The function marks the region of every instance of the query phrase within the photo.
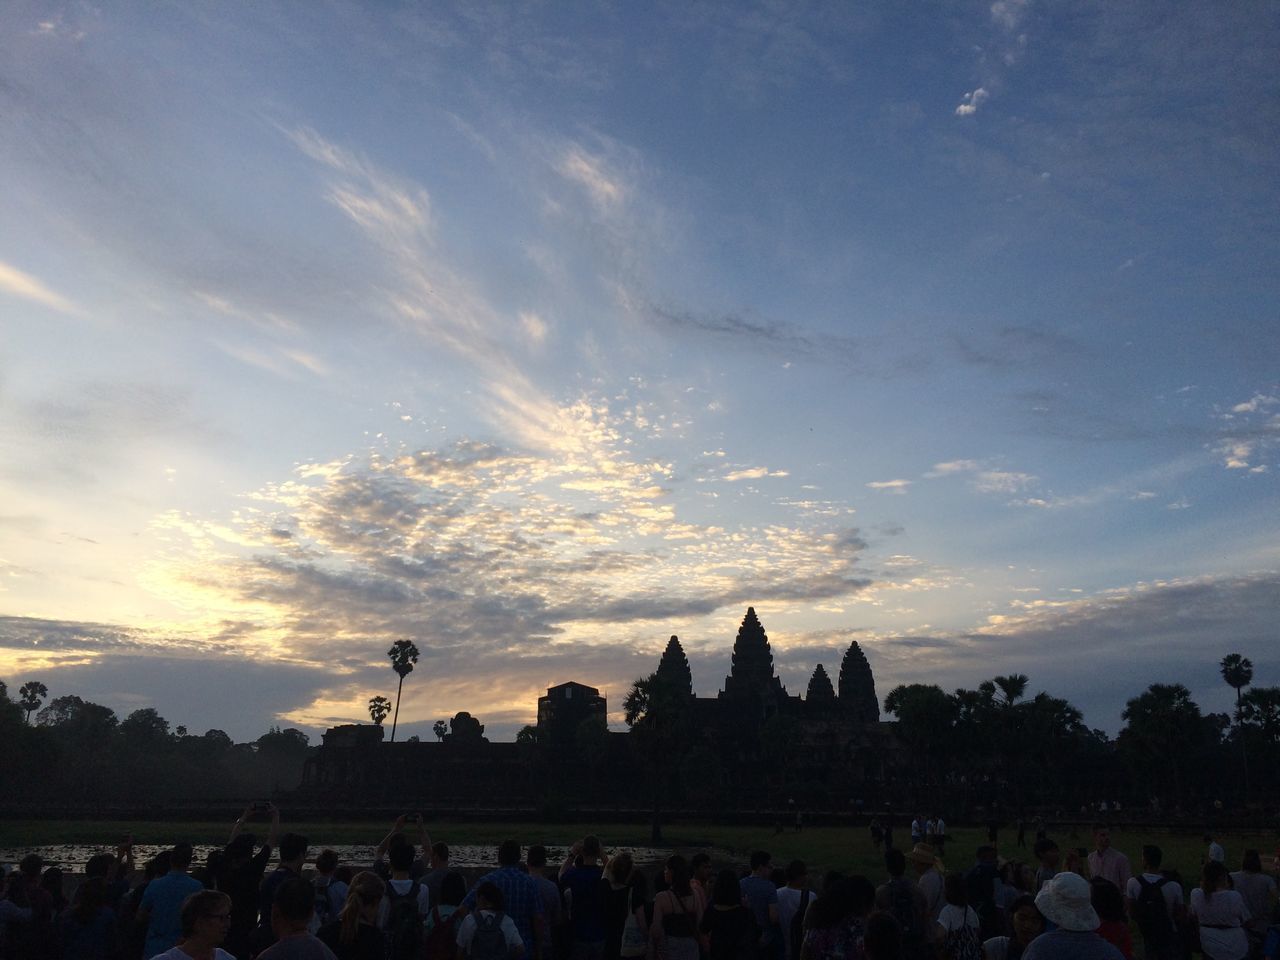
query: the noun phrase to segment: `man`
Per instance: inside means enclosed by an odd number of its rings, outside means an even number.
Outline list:
[[[1213,834],[1209,833],[1204,836],[1204,841],[1207,846],[1207,861],[1215,861],[1225,865],[1226,856],[1225,851],[1222,845],[1218,843]]]
[[[964,883],[968,904],[979,917],[981,938],[985,940],[1002,934],[1003,918],[996,902],[996,886],[999,880],[996,848],[990,845],[984,845],[977,848],[975,864],[964,874]]]
[[[308,848],[307,837],[294,833],[287,833],[280,839],[278,867],[262,881],[259,893],[259,906],[260,920],[257,928],[251,936],[251,952],[256,955],[275,942],[276,936],[272,919],[273,906],[278,889],[288,881],[300,879]]]
[[[710,855],[703,850],[691,857],[690,866],[692,874],[691,885],[704,908],[710,901],[710,885],[713,873],[712,861]]]
[[[392,960],[412,960],[421,952],[424,922],[430,911],[431,904],[429,891],[424,882],[413,878],[411,873],[415,860],[415,849],[404,837],[396,837],[389,846],[388,859],[390,872],[385,895],[379,907],[378,922],[386,939],[388,957]]]
[[[316,933],[320,927],[333,920],[337,919],[345,903],[349,888],[348,884],[336,879],[334,875],[339,865],[339,857],[335,850],[325,848],[315,860],[315,875],[312,881],[316,894],[315,912],[311,926],[311,932]]]
[[[526,864],[529,874],[536,882],[542,897],[547,935],[544,942],[541,956],[547,960],[551,957],[562,955],[559,947],[563,940],[564,932],[562,928],[564,913],[563,901],[560,888],[557,883],[546,876],[547,855],[545,846],[539,844],[529,846],[526,856]]]
[[[910,832],[913,845],[924,842],[925,838],[923,819],[921,815],[917,814],[912,820],[910,826]]]
[[[604,902],[602,885],[604,868],[599,838],[589,835],[574,844],[560,870],[559,876],[561,887],[567,892],[570,905],[571,960],[603,960],[605,936]]]
[[[750,863],[751,873],[740,880],[739,886],[744,905],[751,909],[760,932],[761,960],[779,960],[783,954],[779,924],[779,913],[777,889],[771,879],[771,855],[764,851],[755,851],[751,854]]]
[[[193,847],[187,843],[180,843],[171,850],[168,873],[151,881],[143,894],[137,915],[137,924],[147,930],[143,956],[151,958],[163,953],[176,945],[182,934],[182,907],[187,897],[202,890],[203,886],[187,872],[193,856]]]
[[[250,937],[257,925],[259,917],[259,891],[263,876],[278,841],[280,822],[280,811],[272,804],[252,804],[246,808],[231,829],[222,864],[216,878],[217,888],[231,897],[231,916],[230,927],[223,942],[225,950],[244,960],[250,957]],[[270,832],[266,843],[255,853],[256,838],[253,834],[241,832],[246,823],[259,813],[269,815],[271,819]]]
[[[503,910],[513,920],[529,957],[542,956],[546,941],[545,914],[541,892],[536,881],[520,868],[520,844],[512,838],[502,842],[498,849],[498,869],[485,875],[479,882],[491,881],[502,894]],[[476,887],[472,886],[460,908],[470,911],[476,909]]]
[[[447,844],[442,841],[438,841],[429,845],[429,868],[421,877],[429,892],[432,904],[438,905],[440,901],[440,889],[444,876],[450,871],[450,850]]]
[[[1039,863],[1035,876],[1035,891],[1038,892],[1051,879],[1059,872],[1060,851],[1058,845],[1052,840],[1046,837],[1037,840],[1033,848],[1033,852]]]
[[[421,813],[401,814],[394,822],[390,830],[377,847],[371,869],[386,882],[390,874],[385,860],[392,842],[406,840],[404,832],[408,824],[417,824],[422,855],[420,859],[414,862],[411,872],[414,879],[419,879],[428,872],[427,865],[433,858],[433,846]],[[448,847],[443,845],[445,872],[448,864]],[[438,897],[438,880],[436,889],[432,897]],[[444,872],[439,875],[442,881]]]
[[[1277,897],[1277,882],[1270,876],[1263,872],[1260,854],[1257,849],[1247,849],[1242,860],[1242,869],[1231,873],[1232,886],[1241,896],[1251,916],[1246,926],[1253,935],[1259,939],[1265,936]]]
[[[1142,849],[1142,872],[1129,880],[1125,893],[1129,915],[1138,927],[1144,943],[1147,960],[1176,960],[1181,954],[1181,944],[1177,943],[1176,926],[1183,912],[1183,895],[1181,885],[1170,881],[1160,873],[1163,853],[1158,846],[1144,845]]]
[[[175,946],[149,960],[221,960],[229,955],[218,948],[223,943],[230,925],[232,905],[230,897],[221,891],[202,890],[187,897],[182,905],[180,914],[181,946]]]
[[[1088,866],[1092,877],[1106,879],[1122,891],[1127,889],[1131,873],[1128,857],[1111,847],[1109,829],[1106,824],[1097,821],[1093,827],[1093,831],[1095,850],[1088,855]]]
[[[1051,879],[1036,897],[1035,903],[1043,916],[1056,925],[1056,929],[1043,933],[1031,942],[1022,956],[1024,960],[1123,960],[1124,956],[1117,948],[1103,939],[1096,932],[1101,920],[1091,904],[1091,889],[1089,881],[1074,873],[1064,872]]]
[[[942,816],[939,814],[936,818],[936,843],[933,845],[937,852],[938,857],[941,858],[945,856],[945,842],[947,838],[946,831],[946,823]]]
[[[924,895],[913,882],[905,877],[906,857],[899,849],[891,849],[885,853],[885,865],[890,879],[876,890],[875,908],[892,915],[897,921],[900,929],[903,960],[930,960],[934,956],[929,933],[937,921],[928,914],[929,906]]]
[[[312,917],[315,897],[314,889],[309,882],[297,876],[280,881],[276,886],[270,913],[271,928],[275,942],[258,956],[258,960],[338,960],[328,946],[310,933],[308,928]]]
[[[927,844],[918,844],[905,856],[913,865],[917,873],[916,884],[926,901],[926,915],[935,923],[945,904],[945,881],[932,847]]]
[[[784,955],[787,960],[799,960],[799,942],[803,937],[803,923],[804,915],[812,899],[812,893],[809,889],[807,867],[803,860],[794,860],[787,866],[787,884],[777,890],[779,925],[783,937]]]

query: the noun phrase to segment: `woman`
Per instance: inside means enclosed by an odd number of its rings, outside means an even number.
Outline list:
[[[861,902],[866,899],[858,881],[866,882],[863,877],[845,878],[829,874],[821,894],[809,906],[804,922],[806,929],[799,960],[865,960],[863,919],[870,904]],[[870,899],[874,901],[874,889]]]
[[[938,934],[941,941],[941,957],[945,960],[981,960],[983,953],[979,935],[980,923],[977,913],[968,903],[963,874],[953,872],[946,875],[944,885],[944,896],[946,904],[939,913],[937,924]]]
[[[1099,916],[1100,922],[1097,933],[1121,952],[1126,960],[1133,960],[1133,942],[1122,894],[1114,884],[1100,877],[1095,877],[1091,882],[1090,898],[1092,906]]]
[[[628,960],[647,956],[649,943],[648,932],[652,924],[654,904],[648,897],[648,883],[642,870],[633,869],[628,882],[630,912],[625,921],[620,946],[619,957]]]
[[[92,877],[81,883],[75,894],[71,907],[62,915],[59,925],[59,935],[62,951],[62,960],[111,960],[117,953],[116,913],[106,905],[107,883],[103,877]]]
[[[657,960],[700,960],[700,947],[697,937],[701,919],[701,902],[691,886],[691,872],[687,859],[675,854],[666,861],[663,874],[666,889],[655,897],[650,936]]]
[[[1020,960],[1029,944],[1044,931],[1045,923],[1044,917],[1036,906],[1034,897],[1030,895],[1023,895],[1013,902],[1010,909],[1011,923],[1013,933],[1011,937],[1001,936],[988,939],[983,944],[984,957],[988,960]]]
[[[704,911],[700,926],[704,941],[709,943],[708,957],[712,960],[754,960],[758,955],[760,932],[752,911],[743,905],[736,874],[730,869],[721,869],[715,880],[710,907]]]
[[[424,921],[424,960],[453,960],[456,956],[456,938],[459,921],[458,909],[466,895],[465,879],[456,871],[448,871],[441,881],[439,903],[432,906]]]
[[[1201,885],[1192,890],[1190,896],[1189,914],[1199,925],[1201,949],[1206,960],[1244,960],[1249,953],[1248,940],[1244,927],[1251,917],[1240,894],[1229,888],[1230,878],[1225,866],[1221,862],[1210,860],[1203,867]]]
[[[340,960],[383,960],[386,953],[385,937],[377,925],[379,908],[385,892],[385,883],[375,874],[366,870],[353,878],[338,918],[322,926],[316,936],[326,944]]]
[[[604,909],[605,946],[604,951],[605,960],[616,960],[620,955],[623,931],[632,912],[630,904],[632,890],[629,883],[634,864],[630,853],[622,852],[610,860],[601,881]]]

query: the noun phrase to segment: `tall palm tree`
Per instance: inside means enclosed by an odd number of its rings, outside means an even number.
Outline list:
[[[393,670],[398,674],[399,680],[392,731],[390,742],[395,742],[396,727],[398,720],[398,711],[402,693],[403,681],[406,675],[411,672],[419,658],[419,651],[410,639],[396,640],[388,652]]]
[[[1249,791],[1249,776],[1246,747],[1244,733],[1240,728],[1242,689],[1251,683],[1253,672],[1252,662],[1247,658],[1235,653],[1224,656],[1220,664],[1221,674],[1225,682],[1236,690],[1237,698],[1237,706],[1235,714],[1238,735],[1241,746],[1244,778],[1244,794],[1247,802]]]
[[[1025,694],[1029,679],[1025,674],[1013,674],[1006,676],[997,676],[993,678],[994,685],[999,688],[1003,697],[1003,706],[1010,707]]]
[[[19,687],[19,705],[25,711],[27,724],[31,723],[31,714],[40,707],[43,701],[48,695],[48,689],[44,683],[37,681],[30,681]]]

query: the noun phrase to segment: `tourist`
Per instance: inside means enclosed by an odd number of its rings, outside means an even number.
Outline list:
[[[404,842],[412,844],[404,834],[405,827],[411,823],[418,827],[421,857],[414,859],[410,872],[414,879],[419,879],[429,872],[427,866],[429,862],[436,862],[432,843],[421,813],[401,814],[393,823],[387,835],[380,842],[376,850],[371,869],[386,881],[390,875],[386,860],[392,843]],[[445,865],[447,870],[448,848],[444,847]]]
[[[61,960],[113,960],[119,948],[116,913],[107,904],[107,883],[102,876],[85,879],[76,890],[72,904],[60,919],[58,932]]]
[[[1010,911],[1012,935],[989,938],[983,942],[984,960],[1021,960],[1028,946],[1033,940],[1044,932],[1045,920],[1037,907],[1033,896],[1025,894],[1013,902]]]
[[[891,849],[885,853],[885,864],[890,880],[876,890],[875,909],[892,915],[898,923],[903,953],[907,960],[924,960],[933,955],[933,940],[932,931],[935,919],[929,912],[929,905],[925,896],[912,881],[904,876],[906,868],[906,857],[899,849]]]
[[[1240,893],[1229,888],[1230,877],[1224,865],[1219,860],[1209,860],[1203,867],[1200,887],[1191,889],[1188,914],[1197,922],[1200,933],[1200,946],[1206,960],[1244,960],[1250,950],[1245,926],[1251,917]]]
[[[873,845],[877,852],[881,851],[883,846],[884,834],[883,826],[877,817],[873,817],[870,822],[869,826],[869,830]]]
[[[733,870],[726,868],[719,871],[713,890],[711,903],[703,913],[699,928],[704,942],[707,946],[706,955],[710,960],[757,960],[759,953],[760,932],[752,910],[745,906],[739,893],[737,879]]]
[[[308,847],[307,837],[294,833],[286,833],[280,838],[278,866],[264,878],[259,889],[259,922],[250,939],[251,952],[256,955],[261,953],[276,940],[272,916],[276,892],[284,883],[301,878]]]
[[[313,933],[337,918],[345,905],[348,893],[348,885],[335,877],[339,864],[338,854],[333,849],[325,849],[315,860],[315,873],[312,880],[316,893],[315,915],[313,919]]]
[[[147,929],[143,955],[149,958],[163,953],[175,945],[183,934],[182,907],[187,897],[202,890],[203,886],[187,872],[193,857],[193,847],[187,843],[179,843],[170,852],[169,871],[148,884],[142,897],[136,917],[138,925]]]
[[[440,888],[444,878],[450,871],[450,849],[444,841],[437,841],[430,844],[429,851],[428,868],[420,878],[428,889],[432,903],[439,903],[441,892]]]
[[[605,960],[617,960],[620,954],[623,933],[632,914],[631,902],[633,889],[629,882],[635,867],[631,855],[624,852],[614,857],[609,861],[602,886],[604,902]]]
[[[173,946],[162,953],[154,955],[146,954],[148,960],[233,960],[233,955],[220,948],[230,924],[232,906],[230,898],[224,892],[201,889],[185,898],[180,907],[179,920],[179,933],[181,945]]]
[[[1003,918],[996,902],[996,895],[999,878],[996,847],[989,845],[981,845],[976,852],[975,864],[964,874],[967,904],[979,917],[981,938],[985,939],[1005,933]]]
[[[1247,849],[1242,860],[1242,869],[1231,873],[1232,887],[1240,894],[1251,917],[1246,927],[1255,938],[1260,939],[1264,936],[1268,927],[1268,918],[1272,916],[1277,897],[1277,882],[1270,876],[1262,872],[1261,858],[1258,849]]]
[[[151,884],[169,872],[172,850],[164,850],[145,863],[139,882],[120,902],[119,921],[122,944],[122,953],[129,958],[144,957],[147,928],[145,923],[139,923],[138,918],[141,902]]]
[[[874,911],[867,917],[864,929],[863,947],[866,960],[905,960],[910,956],[904,951],[901,926],[893,915],[879,911]]]
[[[954,872],[946,875],[944,883],[945,904],[936,920],[935,939],[940,941],[940,957],[944,960],[980,960],[982,954],[979,917],[968,901],[966,876]]]
[[[465,881],[458,871],[448,871],[440,884],[440,900],[433,905],[424,922],[424,941],[423,960],[454,960],[457,951],[456,944],[457,934],[463,915],[460,906],[467,893]]]
[[[467,914],[459,928],[457,938],[458,956],[467,960],[500,960],[519,957],[525,946],[512,916],[503,912],[505,902],[502,891],[495,882],[487,879],[479,882],[468,897],[475,905],[475,910]]]
[[[542,947],[542,956],[549,960],[553,957],[563,956],[565,952],[564,907],[561,889],[557,883],[545,875],[547,860],[546,846],[539,844],[529,846],[526,856],[526,864],[529,874],[536,882],[542,897],[544,911],[546,935]]]
[[[379,910],[378,923],[387,940],[388,957],[392,960],[415,960],[421,949],[425,919],[430,909],[430,895],[425,883],[412,877],[411,873],[415,858],[415,850],[405,838],[398,836],[392,841],[388,852],[389,878],[386,884],[386,892]]]
[[[1226,859],[1225,849],[1216,839],[1213,833],[1205,833],[1203,840],[1207,847],[1205,859],[1206,863],[1212,861],[1220,863],[1225,865]]]
[[[498,868],[484,876],[480,882],[489,881],[500,891],[504,911],[514,923],[520,938],[532,957],[546,956],[546,918],[541,891],[537,882],[520,868],[521,848],[517,841],[510,839],[502,842],[497,851]],[[475,908],[476,897],[474,889],[463,899],[462,908],[469,911]]]
[[[1075,848],[1069,847],[1063,857],[1062,872],[1069,872],[1086,879],[1089,877],[1088,865],[1089,852],[1083,848]]]
[[[1089,881],[1072,872],[1063,872],[1051,879],[1036,896],[1035,903],[1044,918],[1056,926],[1033,940],[1022,955],[1022,960],[1123,960],[1123,954],[1096,932],[1101,921],[1091,902],[1091,889]]]
[[[631,959],[648,956],[650,944],[649,932],[652,924],[654,907],[653,901],[649,899],[647,881],[643,872],[638,869],[632,869],[628,883],[630,890],[630,914],[625,921],[618,957]]]
[[[833,873],[828,874],[821,893],[814,901],[808,911],[805,921],[806,931],[800,954],[800,960],[865,960],[863,919],[874,899],[874,890],[864,878],[845,878]]]
[[[697,936],[701,921],[702,906],[692,887],[689,863],[681,856],[675,855],[667,859],[663,872],[664,890],[655,897],[650,932],[650,936],[657,960],[699,960],[700,950]]]
[[[760,955],[763,960],[779,960],[784,955],[780,926],[777,887],[771,878],[771,855],[764,850],[751,853],[750,864],[751,872],[740,880],[738,885],[743,902],[751,910],[760,934]]]
[[[575,960],[603,960],[605,945],[604,869],[608,858],[602,860],[601,843],[595,835],[589,835],[574,844],[560,870],[559,876],[562,889],[566,891],[570,909],[571,957]]]
[[[1034,880],[1034,892],[1038,892],[1043,886],[1059,872],[1060,851],[1057,844],[1052,840],[1045,837],[1037,839],[1033,847],[1033,852],[1038,862]]]
[[[259,915],[259,890],[272,854],[277,846],[280,828],[280,811],[271,803],[259,803],[248,806],[232,826],[219,875],[215,878],[216,888],[230,896],[232,905],[231,924],[224,943],[225,950],[235,955],[240,960],[250,960],[250,938],[258,923]],[[270,815],[270,828],[267,841],[255,851],[257,839],[252,833],[242,832],[246,824],[257,814]]]
[[[1130,879],[1125,892],[1129,914],[1137,926],[1143,941],[1145,957],[1149,960],[1179,960],[1183,947],[1177,935],[1177,927],[1183,911],[1183,893],[1181,884],[1172,882],[1160,873],[1163,856],[1162,850],[1156,845],[1144,845],[1142,849],[1142,873]]]
[[[1087,857],[1090,876],[1108,880],[1120,891],[1126,890],[1131,874],[1130,865],[1127,857],[1111,846],[1109,829],[1106,824],[1098,822],[1093,825],[1094,850]]]
[[[807,867],[803,860],[792,860],[786,871],[787,883],[777,890],[779,927],[782,932],[784,953],[786,960],[798,960],[799,952],[803,939],[803,918],[812,898],[812,893],[809,888]]]
[[[923,817],[918,813],[912,820],[910,826],[910,832],[913,845],[924,842],[925,836],[925,830]]]
[[[354,877],[348,889],[346,899],[334,918],[319,927],[317,937],[341,960],[386,960],[387,952],[385,937],[378,925],[378,917],[385,890],[384,882],[373,871],[363,871]],[[323,894],[317,889],[317,903]]]
[[[1127,916],[1125,911],[1123,894],[1111,882],[1096,876],[1090,881],[1091,893],[1091,904],[1099,917],[1100,922],[1097,932],[1102,938],[1116,947],[1127,960],[1133,958],[1133,944]]]
[[[314,911],[315,891],[308,881],[299,877],[291,877],[281,881],[276,885],[270,913],[270,921],[274,942],[258,956],[257,960],[338,960],[332,950],[322,941],[310,933],[309,928]]]
[[[936,829],[936,841],[932,845],[940,858],[945,857],[945,842],[947,838],[945,821],[941,815],[935,817]]]

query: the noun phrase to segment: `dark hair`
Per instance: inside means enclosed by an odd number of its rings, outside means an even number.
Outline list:
[[[1035,909],[1038,915],[1040,913],[1039,909],[1035,901],[1035,897],[1030,894],[1022,894],[1015,898],[1008,907],[1008,912],[1010,917],[1023,907],[1029,906]]]
[[[669,889],[678,897],[686,897],[692,894],[691,881],[691,870],[688,862],[684,857],[677,854],[668,858],[665,864],[665,868],[671,871],[671,880]]]
[[[172,858],[172,851],[168,850],[164,850],[159,853],[146,864],[145,873],[147,879],[153,879],[169,872]]]
[[[1258,850],[1254,849],[1248,849],[1244,851],[1242,862],[1242,869],[1246,872],[1261,872],[1262,868],[1260,855]]]
[[[497,855],[498,862],[500,866],[513,866],[519,863],[520,859],[520,843],[512,838],[502,841],[498,848]]]
[[[86,864],[85,871],[86,878],[105,877],[115,864],[115,856],[109,853],[100,853],[90,858]]]
[[[1058,846],[1055,841],[1048,838],[1044,838],[1036,841],[1033,847],[1033,853],[1039,859],[1049,852],[1058,850]]]
[[[779,867],[775,867],[770,871],[769,880],[777,889],[787,885],[787,878],[786,871]]]
[[[493,881],[483,881],[476,888],[476,895],[477,901],[481,898],[488,902],[490,908],[496,911],[502,911],[504,908],[504,900],[502,892]]]
[[[1123,895],[1117,886],[1110,881],[1101,877],[1095,877],[1090,881],[1091,887],[1090,896],[1091,904],[1102,922],[1122,921],[1126,920]]]
[[[180,923],[183,936],[188,938],[194,934],[197,920],[212,915],[218,908],[225,905],[227,911],[231,909],[231,899],[224,891],[200,890],[188,896],[183,902],[180,912]]]
[[[1205,863],[1202,871],[1201,886],[1206,901],[1210,900],[1213,893],[1224,878],[1228,877],[1228,872],[1223,864],[1214,860],[1210,860]]]
[[[627,884],[630,889],[630,909],[634,910],[643,906],[648,900],[648,882],[642,870],[634,869],[628,879]]]
[[[350,884],[357,873],[352,866],[348,864],[340,864],[334,871],[332,879],[335,881]]]
[[[308,880],[301,878],[293,878],[282,882],[277,889],[272,900],[273,910],[278,911],[282,918],[294,925],[305,925],[311,917],[314,909],[315,895],[313,886]]]
[[[1155,845],[1144,845],[1142,848],[1142,859],[1153,869],[1157,869],[1162,865],[1163,856],[1161,848]]]
[[[183,842],[177,844],[173,847],[171,852],[170,869],[184,870],[191,864],[194,854],[193,846],[189,843]]]
[[[528,846],[526,854],[526,862],[530,868],[538,869],[545,868],[547,861],[547,855],[545,846],[540,844]]]
[[[448,871],[442,879],[440,889],[440,904],[458,906],[466,896],[465,880],[458,871]]]
[[[82,925],[87,925],[96,917],[106,902],[106,881],[104,877],[94,876],[88,878],[80,884],[74,895],[72,912],[76,921]]]
[[[976,858],[980,860],[984,859],[995,858],[998,852],[994,846],[984,844],[978,847],[976,851]]]
[[[582,852],[585,856],[598,858],[601,852],[601,844],[599,838],[594,835],[588,835],[583,839],[582,846]]]
[[[947,903],[959,907],[968,907],[968,898],[963,875],[957,872],[948,872],[944,880],[944,895]]]
[[[324,849],[316,859],[316,870],[321,873],[328,874],[332,874],[337,868],[339,861],[339,857],[336,851],[329,849]]]
[[[40,855],[32,853],[23,857],[19,864],[19,870],[24,877],[33,880],[38,878],[43,868],[44,862]]]
[[[711,855],[704,851],[702,851],[693,855],[690,860],[691,871],[696,872],[702,866],[711,862]]]
[[[630,853],[624,852],[619,854],[610,861],[608,867],[609,876],[615,884],[626,885],[634,868],[633,858]]]
[[[794,883],[806,877],[808,873],[806,863],[802,860],[797,859],[791,861],[788,865],[786,872],[788,881]]]
[[[899,960],[903,957],[902,930],[900,923],[890,912],[874,911],[867,918],[864,925],[864,948],[867,960]]]
[[[761,850],[753,851],[750,857],[750,865],[752,872],[763,866],[768,866],[771,862],[771,857],[769,853]]]
[[[407,844],[393,844],[388,851],[388,859],[391,869],[395,871],[408,871],[413,867],[415,849]]]
[[[720,870],[716,876],[712,893],[712,901],[713,905],[734,906],[742,903],[742,896],[736,874],[731,868],[725,868]]]
[[[284,834],[280,839],[279,848],[280,862],[288,862],[301,858],[305,855],[308,845],[307,837],[292,832]]]
[[[900,877],[904,874],[906,867],[906,861],[904,853],[899,848],[891,848],[885,852],[884,857],[885,867],[890,876],[895,878]]]
[[[853,875],[848,878],[852,893],[852,908],[855,916],[866,916],[874,906],[876,892],[875,887],[864,875]]]
[[[438,841],[432,844],[431,849],[432,854],[437,858],[444,861],[448,860],[450,856],[450,851],[446,842]]]

